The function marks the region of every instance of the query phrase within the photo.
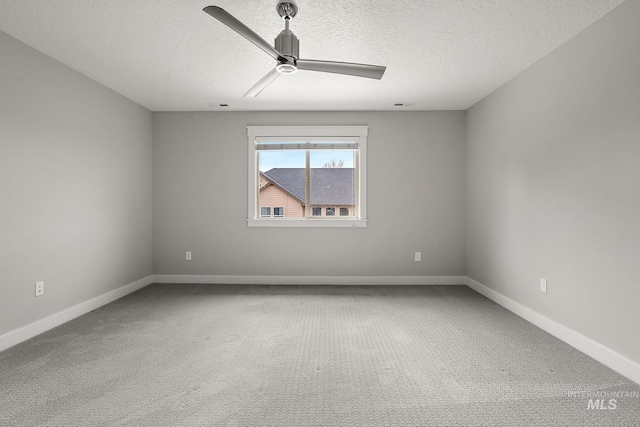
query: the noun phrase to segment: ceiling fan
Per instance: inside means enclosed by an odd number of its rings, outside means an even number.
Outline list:
[[[207,13],[263,50],[277,61],[276,67],[266,75],[246,93],[244,97],[256,97],[281,74],[290,74],[299,70],[306,70],[342,74],[375,79],[381,79],[386,69],[384,66],[328,61],[299,59],[299,40],[289,29],[289,21],[296,16],[298,9],[293,1],[280,0],[276,7],[278,14],[285,20],[285,29],[277,36],[273,47],[253,31],[222,8],[215,6],[207,6],[203,10]]]

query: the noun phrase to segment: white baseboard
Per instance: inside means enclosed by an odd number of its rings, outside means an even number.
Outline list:
[[[98,308],[153,283],[153,276],[148,276],[142,279],[76,305],[13,331],[11,331],[0,336],[0,351],[2,351],[60,325]]]
[[[466,284],[466,276],[232,276],[210,275],[154,275],[154,283],[199,284],[245,284],[268,285],[462,285]]]
[[[585,336],[552,320],[545,316],[503,295],[472,279],[467,276],[466,283],[469,287],[526,320],[610,368],[639,384],[640,384],[640,364]]]

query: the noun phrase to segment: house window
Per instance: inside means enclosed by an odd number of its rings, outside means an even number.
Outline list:
[[[260,216],[263,217],[270,217],[271,215],[271,208],[269,207],[261,207],[260,210]]]
[[[289,127],[267,126],[248,126],[248,165],[249,169],[248,210],[248,226],[335,227],[366,227],[366,149],[368,126],[293,126]],[[276,221],[270,220],[272,205],[274,216],[282,219]],[[264,214],[265,208],[269,208],[268,215]],[[284,218],[284,207],[288,209]]]

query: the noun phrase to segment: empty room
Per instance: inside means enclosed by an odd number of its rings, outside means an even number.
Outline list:
[[[308,0],[0,0],[0,426],[640,426],[640,0],[436,0],[395,2],[379,0],[312,1]]]

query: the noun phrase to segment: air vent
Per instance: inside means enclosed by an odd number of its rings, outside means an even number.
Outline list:
[[[412,107],[416,105],[416,103],[414,102],[408,102],[404,103],[396,103],[395,102],[394,107]]]

